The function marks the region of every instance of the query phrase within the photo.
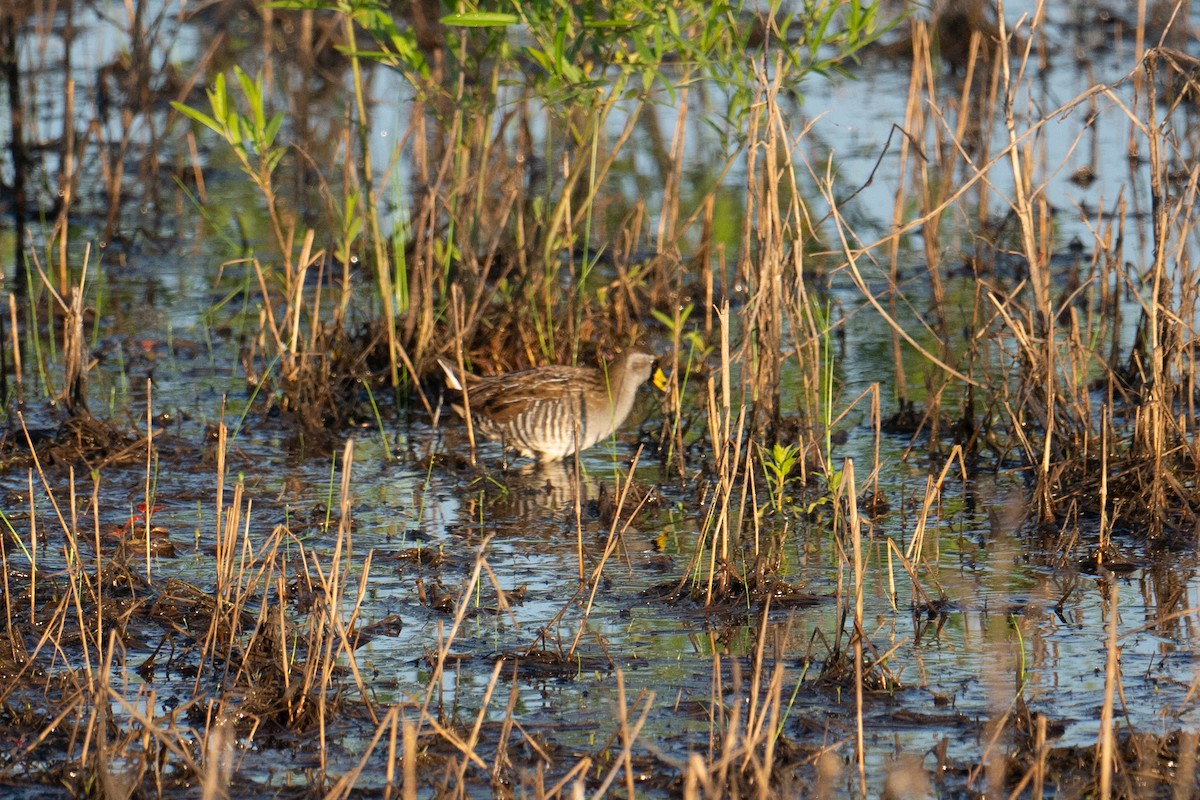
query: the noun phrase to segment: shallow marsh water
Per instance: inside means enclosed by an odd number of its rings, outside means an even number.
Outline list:
[[[482,546],[492,575],[481,580],[437,695],[447,715],[469,725],[478,713],[498,659],[507,659],[498,689],[483,717],[495,726],[511,704],[527,736],[579,755],[616,744],[618,693],[614,670],[623,674],[625,704],[643,692],[654,697],[642,736],[662,763],[679,764],[710,741],[714,658],[721,657],[727,699],[747,697],[748,687],[730,688],[760,647],[786,668],[784,733],[813,755],[828,747],[843,764],[833,794],[853,795],[853,693],[818,681],[826,641],[838,640],[838,592],[848,592],[844,562],[823,513],[767,515],[760,535],[778,549],[782,577],[800,588],[796,596],[780,596],[764,622],[758,608],[669,597],[682,582],[704,523],[695,483],[674,478],[644,458],[634,477],[652,498],[620,537],[593,595],[578,576],[595,568],[610,538],[599,495],[614,492],[639,439],[649,439],[661,415],[647,396],[636,419],[619,434],[614,448],[598,447],[580,457],[581,483],[568,470],[506,462],[497,446],[482,446],[479,472],[452,465],[467,448],[461,426],[447,410],[436,430],[422,413],[402,413],[335,434],[354,439],[352,492],[354,580],[370,555],[361,621],[401,620],[356,651],[358,665],[379,704],[421,698],[430,679],[429,663]],[[924,441],[897,434],[876,438],[865,412],[853,412],[841,426],[833,456],[869,465],[879,447],[879,487],[892,507],[870,527],[864,616],[869,640],[899,681],[894,691],[869,694],[864,710],[870,795],[880,792],[893,763],[914,758],[935,792],[963,792],[967,770],[991,757],[981,723],[1010,712],[1018,687],[1030,709],[1053,720],[1056,745],[1088,747],[1098,740],[1110,609],[1116,602],[1121,653],[1124,725],[1149,734],[1199,729],[1196,616],[1200,595],[1195,547],[1159,551],[1130,531],[1120,539],[1128,571],[1100,576],[1058,550],[1061,540],[1030,531],[1026,476],[1006,462],[980,466],[968,481],[951,479],[942,495],[921,584],[943,597],[935,615],[914,603],[896,565],[896,607],[892,604],[887,538],[906,548],[931,475],[943,466]],[[237,357],[257,313],[251,291],[210,312],[237,284],[224,246],[185,211],[176,220],[155,219],[148,229],[188,232],[121,252],[99,250],[90,280],[99,314],[91,344],[99,359],[91,383],[92,411],[144,427],[149,378],[152,414],[171,416],[155,439],[160,452],[151,469],[156,523],[170,533],[177,557],[149,559],[153,574],[205,587],[213,571],[215,470],[211,426],[223,418],[236,431],[230,443],[226,499],[244,482],[248,541],[259,541],[280,524],[318,554],[333,546],[326,523],[338,497],[340,446],[308,446],[281,420],[243,411],[252,399]],[[804,155],[819,174],[827,156],[838,168],[837,192],[862,188],[849,204],[859,235],[888,230],[899,177],[888,155],[866,185],[893,124],[904,124],[909,62],[871,57],[850,80],[810,80],[792,110],[796,131],[813,122]],[[1049,126],[1040,140],[1063,258],[1072,238],[1093,242],[1088,220],[1123,196],[1135,225],[1124,257],[1136,261],[1150,257],[1145,166],[1126,157],[1127,122],[1111,103],[1084,136],[1082,109]],[[835,361],[843,403],[879,383],[886,414],[895,377],[891,335],[842,271],[823,276],[842,325]],[[1071,15],[1096,13],[1085,6],[1049,10],[1055,48],[1033,98],[1045,110],[1083,92],[1089,79],[1116,83],[1133,65],[1127,45],[1099,46],[1086,72],[1075,58],[1092,41]],[[238,752],[240,776],[276,787],[305,785],[316,766],[309,742],[275,742],[265,737]],[[159,668],[146,677],[132,668],[157,651],[159,637],[123,642],[127,668],[112,675],[131,700],[152,686],[159,715],[192,694],[193,678]],[[134,515],[147,492],[145,463],[99,472],[104,536]],[[31,502],[44,520],[55,512],[33,473],[9,470],[2,476],[8,519],[27,542]],[[326,762],[332,775],[353,769],[374,731],[368,720],[356,716],[330,722]],[[948,266],[972,252],[972,220],[963,215],[945,224],[940,248]],[[207,190],[218,216],[254,217],[224,191],[237,182],[225,164]],[[967,314],[975,293],[973,278],[950,278],[947,309]],[[29,426],[56,423],[31,379],[24,388]],[[907,352],[908,395],[923,400],[925,379],[919,355]],[[634,157],[623,180],[631,193],[610,203],[632,204],[647,181]],[[377,791],[385,782],[382,752],[377,750],[358,786]],[[173,59],[187,60],[203,34],[184,24]],[[43,541],[42,569],[66,569],[51,534]],[[402,96],[397,77],[380,72],[373,87],[380,97]],[[93,483],[77,472],[78,512],[88,518]],[[901,256],[905,270],[920,275],[924,255],[916,244]],[[568,650],[578,636],[568,668],[528,657]],[[105,28],[94,19],[83,40],[105,52]],[[1095,181],[1083,187],[1069,176],[1089,161],[1097,165]],[[1006,175],[996,169],[995,215],[1003,216]],[[66,497],[67,475],[61,466],[49,472],[57,498]],[[88,240],[100,218],[83,216],[75,244]],[[916,278],[904,287],[914,306],[928,299]],[[1131,338],[1137,298],[1127,297],[1124,337]],[[929,329],[913,325],[912,334],[931,349],[938,344]],[[1006,3],[1011,22],[1032,8]],[[793,486],[798,506],[817,499]],[[672,788],[650,782],[652,794],[671,794]],[[511,597],[501,606],[491,580]],[[19,777],[29,765],[3,765]],[[948,97],[961,88],[945,79]],[[1094,536],[1084,521],[1077,536]]]

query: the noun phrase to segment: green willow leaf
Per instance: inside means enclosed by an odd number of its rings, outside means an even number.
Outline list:
[[[506,27],[516,24],[519,20],[518,16],[510,13],[494,12],[466,12],[443,16],[440,20],[442,24],[459,27]]]
[[[169,102],[173,108],[185,116],[201,124],[215,132],[219,135],[224,135],[224,130],[215,119],[191,107],[176,101]]]

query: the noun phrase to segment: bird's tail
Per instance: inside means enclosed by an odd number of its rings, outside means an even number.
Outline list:
[[[458,373],[457,366],[443,358],[438,357],[437,361],[439,365],[445,373],[447,385],[454,390],[461,392],[464,390],[463,383]]]

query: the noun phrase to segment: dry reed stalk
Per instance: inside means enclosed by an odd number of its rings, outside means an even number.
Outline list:
[[[1109,471],[1109,450],[1111,419],[1111,406],[1106,402],[1101,408],[1100,431],[1100,484],[1098,494],[1099,510],[1097,563],[1103,563],[1104,555],[1109,552],[1111,531],[1110,518],[1108,481]]]
[[[229,654],[233,646],[233,638],[240,627],[235,616],[230,613],[232,591],[230,571],[230,540],[235,537],[242,518],[242,505],[243,483],[235,483],[233,501],[229,510],[223,513],[220,504],[222,489],[218,485],[218,506],[217,517],[224,524],[216,536],[214,566],[215,586],[212,595],[213,604],[208,627],[203,637],[198,639],[201,643],[199,654],[200,660],[193,688],[193,699],[198,701],[202,698],[201,686],[206,664],[211,664],[215,670],[218,657],[227,665]],[[227,632],[229,637],[228,648],[221,654],[221,643]],[[218,455],[218,475],[222,470],[222,460]]]
[[[1047,774],[1047,761],[1050,751],[1050,747],[1047,741],[1048,718],[1043,714],[1037,717],[1037,729],[1035,741],[1036,753],[1033,775],[1033,800],[1042,800],[1045,792],[1045,782]]]
[[[719,796],[711,776],[708,766],[700,755],[696,753],[690,753],[688,758],[684,774],[684,783],[682,797],[686,800],[700,800],[707,798]]]
[[[14,628],[13,624],[16,619],[16,612],[13,607],[13,587],[10,581],[10,568],[7,546],[0,546],[0,577],[3,587],[5,637],[7,657],[15,663],[19,663],[18,653],[23,649],[23,641],[18,630]]]
[[[346,600],[353,564],[350,479],[353,465],[353,439],[347,439],[341,458],[342,472],[339,499],[339,520],[332,553],[326,567],[322,569],[320,556],[311,550],[302,554],[309,575],[315,575],[321,601],[316,612],[310,615],[305,636],[307,659],[300,691],[301,698],[312,698],[322,752],[321,772],[325,774],[324,751],[328,720],[330,716],[329,700],[339,657],[344,656],[362,703],[374,724],[379,724],[366,684],[358,669],[349,634],[361,612],[361,605],[365,595],[371,557],[364,559],[357,592],[344,621],[342,614],[347,613]]]
[[[457,369],[460,376],[467,375],[464,357],[463,326],[463,313],[461,293],[456,284],[450,287],[451,295],[451,308],[454,332],[454,350]],[[468,385],[469,381],[464,379],[459,381],[461,388],[463,415],[466,427],[469,446],[469,460],[472,467],[476,466],[476,444]]]
[[[982,775],[988,788],[1005,786],[1007,779],[1007,760],[1000,746],[1000,741],[1009,731],[1009,725],[1012,709],[1010,704],[997,716],[986,721],[982,731],[986,736],[984,748],[977,765],[970,769],[967,780],[968,788],[974,787]],[[998,673],[992,673],[989,677],[998,679]]]
[[[929,45],[927,24],[913,16],[911,26],[913,54],[905,111],[904,131],[910,132],[914,130],[923,103],[921,89],[923,85],[918,67],[923,60],[920,54],[928,52]],[[912,135],[901,136],[897,170],[897,186],[893,201],[892,226],[895,231],[901,230],[907,204],[906,185],[910,152],[915,140]],[[887,240],[889,272],[889,283],[888,310],[892,317],[897,317],[898,309],[900,278],[899,256],[901,239],[896,233]],[[903,361],[900,335],[893,329],[891,333],[892,355],[897,400],[903,405],[908,399],[907,380]],[[925,157],[918,147],[917,153],[920,158]]]
[[[1108,800],[1112,793],[1112,779],[1116,769],[1116,748],[1114,722],[1114,698],[1118,689],[1120,652],[1118,648],[1119,582],[1110,579],[1107,583],[1107,604],[1109,612],[1104,691],[1100,717],[1100,731],[1097,746],[1097,768],[1099,772],[1099,795],[1102,800]]]
[[[854,650],[856,729],[856,758],[859,776],[860,793],[866,795],[865,742],[863,712],[863,681],[864,675],[863,652],[863,642],[866,634],[863,623],[864,605],[863,589],[865,580],[862,546],[862,527],[858,512],[857,493],[853,459],[846,458],[843,465],[841,486],[846,490],[847,522],[853,547],[854,615],[854,631],[852,639]]]
[[[492,674],[485,688],[484,695],[480,702],[478,712],[473,726],[467,739],[463,744],[464,751],[462,759],[459,763],[456,779],[456,785],[460,787],[464,786],[466,773],[471,763],[482,763],[482,758],[475,752],[480,740],[480,734],[504,663],[504,659],[497,659],[493,666]],[[487,771],[486,765],[482,768]]]
[[[1038,715],[1036,719],[1036,727],[1034,731],[1033,762],[1009,793],[1009,800],[1017,800],[1022,797],[1026,789],[1032,786],[1030,796],[1039,800],[1044,796],[1044,783],[1046,772],[1046,759],[1049,753],[1049,748],[1046,741],[1047,721],[1045,715]]]
[[[519,674],[515,664],[512,670],[509,696],[504,715],[500,723],[500,731],[496,742],[494,763],[489,773],[490,779],[493,785],[499,785],[508,780],[513,768],[513,763],[509,753],[509,749],[512,732],[514,726],[520,727],[515,718],[520,693]]]
[[[705,762],[721,772],[715,778],[724,786],[728,759],[722,758],[731,752],[737,732],[735,721],[740,710],[740,664],[736,658],[730,661],[731,675],[727,684],[722,668],[722,653],[715,631],[709,631],[708,643],[711,656],[709,708],[708,712],[709,739]],[[730,702],[726,705],[727,697]]]
[[[1145,35],[1147,16],[1147,0],[1137,0],[1137,16],[1134,33],[1135,53],[1140,55],[1145,53]],[[1148,76],[1138,70],[1132,77],[1133,90],[1132,95],[1132,107],[1136,109],[1144,92],[1147,98],[1156,91],[1152,80],[1149,81],[1150,89],[1146,88]],[[1127,142],[1126,151],[1131,161],[1140,156],[1139,137],[1139,125],[1131,120],[1127,136]]]
[[[626,693],[623,670],[617,669],[615,674],[617,686],[617,723],[622,746],[621,758],[619,760],[625,774],[625,787],[629,800],[636,800],[635,774],[632,762],[632,752],[633,739],[630,735]],[[607,789],[607,785],[602,785],[596,792],[595,797],[599,800]],[[646,706],[647,712],[654,693],[650,693]]]
[[[947,161],[942,127],[930,124],[926,113],[918,113],[914,120],[918,126],[914,134],[918,141],[927,141],[926,129],[931,127],[933,141],[928,143],[937,173],[934,181],[930,181],[928,158],[923,158],[913,164],[919,172],[918,178],[923,215],[922,240],[925,256],[925,270],[930,286],[930,305],[936,321],[935,327],[945,356],[949,338],[946,323],[945,291],[941,274],[941,250],[940,231],[943,212],[932,209],[942,208],[952,182],[949,178],[954,174],[955,151],[951,150]],[[914,71],[930,102],[919,104],[922,111],[929,107],[933,108],[930,113],[937,114],[937,89],[928,34],[914,40]],[[964,80],[964,92],[968,91],[969,84]],[[959,114],[960,125],[965,115]]]
[[[1156,97],[1157,75],[1164,58],[1158,50],[1145,54],[1143,63],[1149,85],[1147,119],[1144,124],[1122,105],[1132,122],[1149,142],[1150,159],[1153,235],[1153,265],[1150,272],[1151,296],[1143,305],[1143,321],[1131,361],[1146,371],[1133,437],[1134,453],[1150,465],[1149,486],[1142,501],[1153,512],[1150,521],[1152,536],[1162,533],[1168,508],[1167,489],[1173,479],[1167,459],[1175,444],[1173,411],[1177,392],[1171,361],[1181,351],[1179,317],[1189,313],[1186,307],[1176,308],[1173,298],[1175,282],[1167,267],[1175,255],[1170,252],[1173,221],[1192,201],[1173,201],[1167,190],[1168,155],[1164,154],[1164,144],[1170,143],[1163,125],[1159,123]],[[1186,291],[1180,298],[1181,303],[1189,303]],[[1190,182],[1194,187],[1194,170]],[[1140,365],[1141,358],[1149,363]]]
[[[90,241],[85,247],[83,263],[78,284],[69,287],[69,302],[55,289],[42,267],[35,253],[31,255],[32,262],[45,288],[50,294],[64,316],[62,356],[64,380],[64,386],[60,396],[68,412],[73,416],[91,417],[87,405],[87,377],[90,366],[90,354],[86,357],[87,348],[83,328],[84,309],[83,300],[91,251]]]
[[[127,752],[136,744],[142,751],[141,755],[144,760],[153,756],[164,761],[167,756],[179,760],[179,765],[186,774],[209,777],[212,739],[205,737],[205,761],[199,762],[193,757],[194,731],[181,731],[175,728],[164,730],[153,717],[155,691],[140,692],[143,702],[132,702],[109,684],[106,697],[99,700],[107,706],[116,705],[129,720],[140,728],[140,732],[133,729],[133,724],[121,750]],[[225,735],[223,751],[218,758],[219,764],[218,775],[226,788],[229,784],[232,762],[232,749]],[[153,743],[166,754],[147,752],[149,743]],[[146,766],[144,762],[138,766],[142,772],[134,786],[140,782]],[[223,734],[227,734],[229,725],[217,726]]]
[[[417,794],[417,770],[416,753],[418,742],[418,725],[410,720],[404,719],[402,725],[402,800],[416,800]]]
[[[738,423],[736,429],[723,439],[717,469],[718,479],[717,494],[712,505],[698,544],[702,545],[708,532],[709,522],[713,522],[715,527],[711,530],[710,554],[705,589],[705,601],[708,605],[713,599],[715,590],[724,596],[728,587],[730,558],[736,540],[740,533],[740,521],[731,520],[730,509],[732,497],[736,487],[744,456],[743,449],[745,429],[747,418],[747,406],[743,405],[739,408]],[[703,547],[698,545],[697,557],[703,558]],[[717,585],[718,567],[720,567],[720,583]]]
[[[677,225],[679,216],[680,186],[683,165],[685,160],[685,149],[689,108],[689,89],[685,83],[679,94],[675,125],[668,162],[670,166],[663,188],[663,194],[656,241],[656,252],[662,254],[668,250],[676,250],[678,245],[678,236]],[[682,274],[676,272],[677,278],[682,279]]]
[[[585,796],[585,789],[584,779],[589,775],[593,762],[590,757],[584,756],[564,775],[549,789],[542,791],[540,785],[535,797],[541,798],[554,798],[560,796],[570,784],[572,800],[582,800]],[[543,766],[539,763],[539,777]]]
[[[1200,739],[1195,731],[1183,731],[1178,735],[1177,756],[1177,761],[1172,788],[1172,800],[1185,800],[1193,795],[1196,777],[1197,744]]]
[[[40,626],[42,631],[32,651],[25,652],[26,646],[18,634],[17,640],[20,651],[17,656],[20,667],[15,675],[11,676],[8,686],[0,691],[0,702],[5,702],[21,685],[21,679],[30,673],[36,674],[42,666],[35,661],[43,649],[49,646],[54,653],[51,659],[51,667],[60,657],[66,668],[65,675],[72,683],[76,691],[83,692],[87,689],[81,682],[77,671],[69,667],[70,662],[61,645],[63,631],[69,612],[70,597],[61,597]],[[44,691],[49,692],[51,681],[54,676],[51,670],[46,669]]]
[[[979,386],[978,382],[954,368],[943,359],[932,353],[919,343],[901,324],[898,320],[890,315],[869,288],[857,265],[858,255],[870,250],[878,244],[867,246],[857,250],[850,245],[851,234],[845,220],[841,214],[833,194],[832,179],[828,176],[818,185],[822,195],[830,205],[831,213],[840,241],[842,252],[847,260],[846,264],[847,272],[862,296],[890,327],[894,330],[913,348],[931,362],[942,369],[948,376],[953,377],[968,385]]]
[[[704,559],[705,547],[709,547],[705,595],[706,603],[712,603],[715,588],[724,593],[731,548],[730,537],[738,535],[730,519],[730,506],[738,475],[742,472],[744,436],[747,410],[745,403],[740,406],[736,430],[732,428],[731,396],[733,383],[728,318],[728,304],[718,315],[721,333],[720,366],[720,404],[717,399],[717,391],[711,376],[707,381],[707,410],[709,437],[714,453],[715,488],[707,503],[704,522],[691,561],[680,583],[681,587],[690,580],[696,583],[700,577],[698,572]],[[722,567],[722,586],[716,585],[718,564]]]
[[[16,399],[18,406],[24,404],[24,385],[20,341],[20,330],[18,322],[16,299],[14,293],[7,293],[13,363],[13,373],[16,383]],[[0,389],[3,393],[0,397],[8,399],[7,378],[2,378],[0,382]],[[2,347],[0,347],[0,370],[5,367]]]
[[[440,695],[445,664],[451,647],[466,616],[475,588],[479,582],[487,548],[492,538],[490,535],[484,538],[476,553],[475,562],[470,576],[465,583],[456,606],[449,632],[445,637],[441,633],[441,624],[439,620],[439,632],[437,648],[433,662],[433,667],[419,712],[419,724],[423,725],[427,723],[439,729],[429,710],[435,693]],[[486,770],[486,764],[480,761],[482,768]]]
[[[704,771],[695,773],[695,762],[679,766],[686,779],[706,786],[704,797],[719,797],[726,791],[737,797],[742,791],[753,791],[754,797],[767,798],[775,790],[772,781],[775,771],[775,748],[782,724],[783,706],[783,682],[786,676],[786,668],[779,654],[786,650],[785,643],[776,642],[777,652],[765,689],[762,681],[765,674],[764,651],[770,608],[769,599],[759,611],[758,642],[751,665],[750,687],[744,698],[740,660],[730,660],[731,675],[728,693],[724,684],[719,650],[713,649],[711,694],[709,720],[710,734],[708,757],[699,761]]]
[[[90,613],[99,616],[103,611],[103,607],[99,600],[99,589],[103,582],[102,574],[97,572],[95,585],[90,579],[84,567],[84,558],[78,547],[78,530],[75,515],[76,504],[74,471],[72,467],[69,471],[70,502],[72,511],[72,523],[66,534],[67,541],[64,550],[70,592],[74,605],[81,652],[85,671],[90,673],[92,668],[92,643],[89,636],[89,627],[85,618],[84,605],[85,598],[93,603],[94,608]],[[103,640],[102,634],[93,641],[97,648]]]
[[[49,240],[58,242],[59,288],[62,293],[68,292],[68,238],[70,213],[74,198],[74,192],[82,172],[82,160],[78,170],[75,163],[76,131],[74,123],[62,125],[62,148],[60,159],[58,180],[61,203]],[[75,84],[70,63],[70,39],[74,34],[66,34],[66,48],[64,52],[64,97],[63,121],[75,120]],[[70,29],[74,2],[68,4],[66,27]],[[85,137],[85,146],[91,132],[90,127]]]
[[[746,715],[746,742],[753,742],[756,738],[754,732],[757,728],[761,733],[761,724],[758,710],[763,670],[763,656],[766,643],[767,625],[770,613],[770,595],[768,595],[759,614],[759,620],[755,648],[751,665],[750,685]],[[742,763],[744,767],[753,751],[753,747],[747,747],[747,753],[746,760]]]
[[[738,518],[744,524],[739,524],[738,530],[741,531],[747,518],[746,509],[748,503],[752,510],[748,517],[752,528],[752,552],[755,562],[755,573],[760,574],[768,567],[761,541],[761,508],[757,501],[757,493],[756,472],[754,460],[749,452],[744,465],[741,496],[739,501]],[[743,575],[747,572],[743,563]],[[784,530],[786,533],[786,522]]]
[[[721,704],[723,725],[717,732],[720,743],[720,752],[715,760],[710,757],[716,776],[716,783],[723,788],[731,784],[731,768],[739,752],[740,738],[742,733],[741,718],[744,705],[742,672],[740,660],[735,658],[730,660],[730,676],[728,702],[728,709],[723,705],[727,702],[724,696],[714,695],[712,702]],[[714,674],[719,667],[719,658],[714,669]]]
[[[80,752],[80,767],[87,767],[89,759],[104,761],[106,747],[109,688],[112,664],[117,642],[116,630],[109,632],[108,642],[102,647],[102,659],[98,670],[89,674],[89,684],[87,692],[91,699],[90,711]],[[99,756],[93,756],[92,744],[94,740],[98,741]]]
[[[747,210],[743,225],[743,248],[737,269],[751,292],[741,333],[742,339],[739,351],[742,367],[744,400],[750,403],[749,429],[755,437],[766,435],[778,425],[784,297],[784,267],[787,262],[785,241],[789,233],[781,212],[783,198],[780,183],[780,151],[787,139],[779,137],[781,115],[777,103],[784,71],[777,60],[771,81],[764,65],[755,63],[758,96],[755,113],[751,114],[747,136]]]
[[[70,717],[74,716],[77,720],[72,732],[77,732],[78,720],[83,716],[88,705],[85,691],[77,689],[70,693],[62,695],[57,701],[60,710],[33,738],[26,742],[21,750],[12,752],[10,764],[24,764],[44,741],[53,734],[60,731]],[[73,754],[75,743],[73,738],[64,751]],[[7,699],[8,691],[0,693],[0,700]],[[15,679],[10,686],[9,691],[18,686]],[[23,677],[19,675],[15,678]]]
[[[323,795],[324,800],[339,800],[351,796],[369,761],[385,734],[390,732],[394,735],[396,722],[400,712],[400,706],[392,706],[380,721],[376,725],[375,730],[371,738],[362,748],[362,752],[355,766],[342,775]],[[385,793],[390,793],[391,781],[389,776]],[[461,775],[458,785],[462,785]]]
[[[694,348],[689,349],[686,366],[681,366],[680,356],[683,346],[682,340],[684,328],[683,310],[675,303],[672,331],[671,356],[671,366],[663,412],[662,432],[660,440],[666,443],[667,451],[661,456],[664,472],[673,467],[680,480],[686,478],[686,465],[683,436],[684,432],[684,394],[693,366]]]
[[[715,279],[713,264],[716,254],[713,245],[713,222],[716,198],[713,194],[709,194],[698,210],[702,211],[700,239],[697,249],[696,261],[701,272],[701,282],[704,288],[704,336],[706,341],[711,341],[714,311],[717,311],[714,301],[715,293],[714,289]]]
[[[932,476],[928,476],[923,500],[914,529],[913,536],[905,550],[904,557],[906,561],[915,563],[926,562],[926,557],[924,553],[927,527],[935,506],[940,506],[944,484],[951,470],[956,463],[959,467],[959,473],[965,482],[969,476],[962,450],[959,445],[955,445],[945,462],[936,480]],[[934,535],[933,542],[935,549],[932,558],[932,563],[935,567],[931,571],[936,572],[936,564],[940,564],[940,538]]]
[[[145,543],[144,550],[147,585],[152,584],[152,569],[151,558],[152,548],[151,539],[152,519],[154,511],[154,503],[153,484],[155,472],[155,452],[153,446],[154,429],[153,412],[152,380],[148,378],[146,382],[146,464],[144,484],[143,507],[143,527]]]
[[[39,551],[37,533],[37,519],[32,469],[27,474],[30,528],[30,545],[28,549],[29,555],[30,573],[29,596],[30,594],[29,620],[31,625],[36,625],[36,602],[38,582],[36,578],[39,574],[37,560]],[[23,416],[18,411],[18,418],[24,427]],[[29,441],[31,453],[33,448]],[[28,430],[25,435],[28,441]],[[35,455],[35,467],[37,463]]]
[[[1035,215],[1035,204],[1044,210],[1044,196],[1035,192],[1032,183],[1033,166],[1028,151],[1023,155],[1019,147],[1015,116],[1016,92],[1026,69],[1035,31],[1031,29],[1014,82],[1010,61],[1010,36],[1006,28],[1003,0],[999,2],[998,13],[1000,44],[997,49],[1003,78],[1005,122],[1009,145],[1007,150],[1014,181],[1014,212],[1019,224],[1023,254],[1026,260],[1033,301],[1030,317],[1033,321],[1033,336],[1043,344],[1038,350],[1030,349],[1029,381],[1042,389],[1045,407],[1041,415],[1043,440],[1038,465],[1037,507],[1040,518],[1047,521],[1053,517],[1051,462],[1056,434],[1057,406],[1057,345],[1055,335],[1054,312],[1051,300],[1051,276],[1049,268],[1049,253],[1039,246],[1037,239],[1038,219]]]
[[[578,583],[581,591],[586,584],[585,548],[583,538],[583,496],[582,469],[578,450],[579,432],[579,424],[577,420],[573,427],[573,433],[576,449],[572,456],[572,478],[574,482],[572,497],[573,512],[575,525],[575,539]]]
[[[58,523],[65,536],[69,539],[73,536],[72,527],[66,520],[43,468],[26,425],[23,412],[17,410],[17,419],[25,439],[34,468],[28,472],[28,481],[30,509],[31,543],[30,555],[31,581],[31,597],[36,585],[37,530],[36,524],[37,518],[33,487],[33,473],[36,469],[39,480],[54,511]]]
[[[226,478],[226,463],[228,447],[228,430],[224,422],[225,405],[222,401],[220,417],[217,426],[216,447],[215,460],[216,460],[214,517],[215,521],[215,535],[218,541],[221,534],[224,514],[224,486]]]
[[[233,654],[233,644],[245,629],[252,632],[238,648],[244,656],[238,663],[230,682],[234,686],[254,686],[258,680],[256,676],[264,663],[269,663],[273,655],[277,655],[278,678],[284,686],[277,693],[288,701],[286,710],[291,712],[293,699],[291,689],[293,667],[288,649],[289,633],[282,605],[271,606],[269,600],[272,583],[278,597],[287,597],[286,579],[278,564],[280,548],[284,531],[277,526],[258,554],[249,555],[250,542],[244,538],[242,543],[243,563],[236,580],[236,590],[226,604],[231,610],[229,627],[231,633],[229,655]],[[259,609],[251,622],[248,608],[257,598]]]
[[[199,771],[202,800],[221,800],[226,797],[232,774],[232,758],[233,752],[231,738],[232,723],[222,717],[205,729],[202,763]]]
[[[426,145],[426,110],[419,100],[413,107],[412,117],[414,126],[412,162],[417,173],[417,185],[426,188],[417,197],[411,220],[412,254],[404,260],[408,268],[405,278],[408,294],[414,303],[396,323],[404,325],[401,338],[407,348],[420,360],[434,338],[435,316],[435,302],[438,296],[438,279],[435,245],[438,236],[440,212],[438,198],[443,191],[444,169],[437,170],[435,179]]]
[[[725,690],[723,673],[721,667],[721,651],[718,645],[715,631],[710,629],[707,634],[710,656],[710,684],[707,720],[709,729],[708,748],[704,760],[706,764],[714,764],[717,744],[721,738],[720,733],[725,727],[727,709],[724,704]]]
[[[590,616],[607,561],[616,550],[639,512],[650,498],[649,493],[643,496],[621,525],[622,513],[630,490],[634,483],[634,476],[642,453],[639,447],[634,456],[623,482],[617,475],[616,501],[610,526],[604,549],[591,574],[590,589],[581,620],[580,631]],[[572,654],[578,641],[578,636],[567,653]],[[577,487],[576,495],[580,494]]]
[[[920,583],[920,578],[917,566],[901,552],[894,540],[888,537],[886,550],[889,566],[889,590],[892,595],[892,604],[895,608],[895,589],[890,577],[891,567],[891,559],[894,557],[899,559],[901,565],[909,576],[911,581],[915,601],[919,601],[925,608],[933,608],[936,604],[932,597],[924,589]]]
[[[771,778],[775,772],[775,752],[784,719],[783,681],[786,674],[786,668],[777,654],[768,689],[767,700],[764,705],[764,713],[760,718],[763,723],[760,728],[760,737],[756,752],[761,752],[761,756],[757,759],[756,777],[755,784],[760,787],[758,792],[760,800],[767,800],[771,795]]]

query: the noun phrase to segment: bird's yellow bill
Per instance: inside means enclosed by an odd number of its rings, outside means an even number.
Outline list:
[[[653,385],[659,390],[665,392],[668,387],[667,379],[661,368],[656,367],[652,377]]]

